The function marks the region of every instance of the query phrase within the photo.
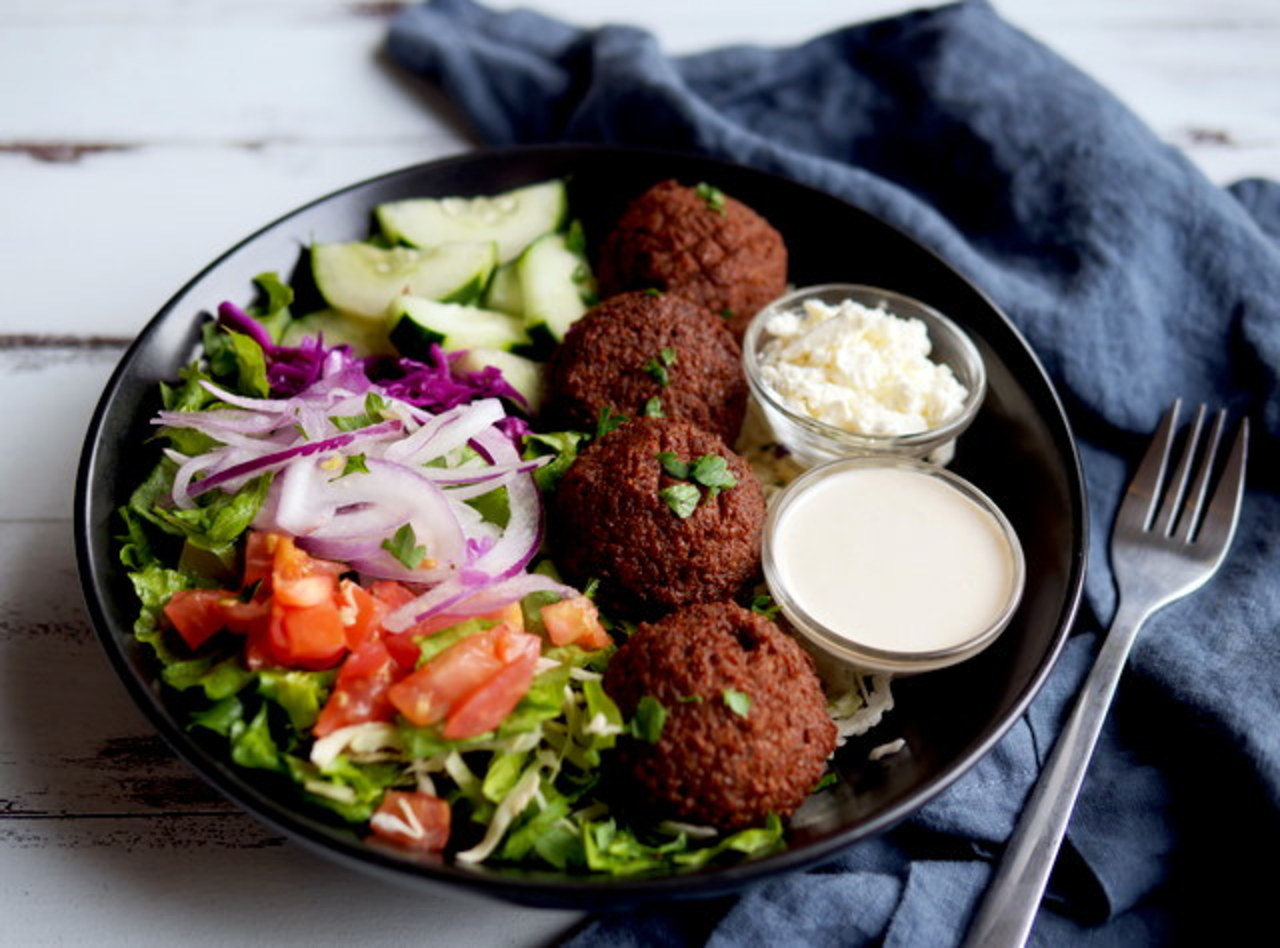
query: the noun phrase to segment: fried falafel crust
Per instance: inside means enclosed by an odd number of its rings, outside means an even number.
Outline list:
[[[772,621],[729,601],[687,606],[654,623],[644,623],[617,651],[605,673],[604,686],[626,717],[633,715],[642,697],[651,696],[661,703],[668,713],[659,739],[654,745],[637,738],[621,740],[615,754],[635,806],[653,816],[732,830],[758,825],[771,811],[786,819],[798,809],[819,780],[836,745],[836,729],[827,712],[825,697],[810,656]],[[750,699],[745,714],[738,713],[724,699],[732,691]]]
[[[583,584],[595,578],[600,583],[597,599],[610,609],[654,615],[688,603],[735,598],[758,577],[765,504],[762,489],[746,461],[731,450],[720,438],[685,421],[641,418],[628,422],[591,445],[565,473],[552,499],[551,536],[555,562],[570,581]],[[738,484],[713,496],[705,488],[692,514],[681,519],[661,496],[662,490],[682,482],[668,475],[658,457],[663,451],[691,464],[707,454],[721,455]]]
[[[545,412],[555,426],[591,429],[603,408],[630,416],[640,415],[651,398],[658,398],[664,417],[688,421],[715,434],[732,445],[740,431],[748,400],[739,344],[722,320],[691,301],[673,294],[636,291],[613,296],[594,307],[573,325],[562,344],[555,350],[548,366],[548,398]]]
[[[725,319],[740,339],[754,313],[786,290],[788,256],[782,236],[760,214],[735,198],[723,195],[713,198],[673,179],[660,182],[632,201],[602,245],[597,266],[598,284],[603,295],[651,287],[682,294]]]

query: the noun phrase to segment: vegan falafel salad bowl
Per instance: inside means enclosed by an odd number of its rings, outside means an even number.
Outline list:
[[[762,172],[692,156],[599,146],[551,146],[476,152],[369,179],[311,203],[253,234],[190,280],[144,328],[109,381],[88,431],[77,484],[75,537],[84,593],[105,649],[133,698],[171,745],[213,786],[272,828],[347,864],[412,885],[461,889],[536,906],[592,907],[728,892],[772,874],[812,866],[907,817],[970,768],[1020,716],[1055,661],[1080,598],[1086,545],[1082,478],[1067,423],[1053,388],[1025,342],[995,306],[942,260],[868,213],[828,195]],[[954,447],[948,470],[978,486],[1016,532],[1025,580],[1002,632],[980,653],[948,668],[901,676],[844,661],[799,636],[761,568],[768,511],[801,470],[761,416],[743,373],[743,340],[755,313],[793,288],[834,282],[882,287],[943,312],[966,332],[986,371],[980,407]],[[940,596],[925,569],[914,596]]]

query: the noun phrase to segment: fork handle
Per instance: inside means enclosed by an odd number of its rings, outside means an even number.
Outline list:
[[[1144,607],[1129,607],[1122,601],[1111,627],[1060,736],[1034,788],[984,898],[972,920],[965,943],[966,948],[997,948],[1023,946],[1029,935],[1088,764],[1136,634],[1152,609]]]

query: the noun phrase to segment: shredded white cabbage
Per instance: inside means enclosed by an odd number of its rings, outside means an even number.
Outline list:
[[[510,826],[538,796],[544,768],[554,768],[558,763],[555,756],[543,751],[537,754],[534,763],[527,768],[525,772],[497,807],[481,842],[471,849],[458,853],[456,857],[461,862],[478,863],[487,858],[497,846]]]
[[[842,745],[851,737],[863,734],[880,723],[884,715],[894,707],[894,700],[890,688],[890,677],[883,675],[869,675],[859,674],[854,677],[854,688],[836,694],[828,703],[828,710],[838,730],[837,745]]]
[[[369,722],[341,728],[315,742],[310,753],[310,761],[324,771],[343,751],[348,751],[353,755],[367,755],[385,751],[399,751],[402,746],[398,729],[393,724],[385,722]]]
[[[905,747],[906,743],[903,738],[899,738],[892,741],[874,747],[868,754],[868,759],[874,762],[897,753]]]

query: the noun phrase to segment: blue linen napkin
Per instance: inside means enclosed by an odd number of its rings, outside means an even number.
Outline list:
[[[1156,615],[1140,639],[1087,778],[1033,943],[1141,944],[1267,930],[1272,856],[1280,836],[1280,487],[1274,474],[1280,406],[1280,185],[1263,179],[1217,188],[1094,81],[1003,20],[987,2],[967,2],[844,28],[792,48],[733,47],[685,57],[667,57],[651,34],[621,25],[586,31],[527,10],[496,12],[467,0],[438,0],[398,14],[387,42],[393,60],[443,87],[489,145],[573,140],[692,150],[783,174],[864,207],[938,252],[994,298],[1024,333],[1059,387],[1080,442],[1091,502],[1093,544],[1083,615],[1049,681],[1024,718],[976,768],[901,827],[855,847],[823,868],[774,880],[732,899],[667,905],[593,919],[573,944],[946,944],[958,941],[1115,606],[1106,548],[1112,517],[1132,466],[1164,409],[1176,395],[1249,414],[1255,426],[1249,491],[1236,545],[1222,572],[1201,593]]]

